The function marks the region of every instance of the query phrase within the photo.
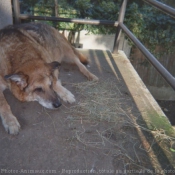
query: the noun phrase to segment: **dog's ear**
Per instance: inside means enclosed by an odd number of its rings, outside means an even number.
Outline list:
[[[21,72],[20,73],[12,74],[4,76],[5,80],[10,80],[16,83],[20,88],[22,91],[27,85],[28,79],[28,75],[26,75]]]
[[[58,62],[56,61],[52,61],[54,62],[48,63],[47,64],[52,71],[56,69],[60,69],[58,68],[62,65]]]

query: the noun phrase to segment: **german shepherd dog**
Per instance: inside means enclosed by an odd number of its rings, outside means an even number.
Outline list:
[[[90,80],[98,80],[98,78],[87,70],[87,69],[82,63],[87,64],[87,58],[85,57],[74,48],[71,45],[62,34],[61,34],[54,28],[45,24],[41,23],[27,23],[25,24],[13,25],[5,27],[4,29],[0,30],[0,114],[2,121],[4,127],[7,132],[11,134],[18,134],[20,127],[20,125],[16,118],[12,113],[10,107],[7,102],[4,96],[3,91],[8,88],[10,89],[13,94],[18,100],[23,101],[37,101],[43,106],[47,108],[53,109],[57,108],[61,105],[60,98],[64,101],[70,103],[76,102],[73,94],[61,85],[61,83],[58,78],[59,74],[59,66],[62,61],[70,63],[76,64],[81,72]]]

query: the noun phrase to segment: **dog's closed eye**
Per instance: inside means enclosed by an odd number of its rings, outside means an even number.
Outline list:
[[[44,92],[44,90],[40,87],[36,88],[35,87],[34,92]]]

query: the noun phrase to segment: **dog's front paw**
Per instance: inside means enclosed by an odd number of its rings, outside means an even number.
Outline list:
[[[76,101],[74,96],[71,92],[66,89],[64,89],[64,91],[61,95],[60,93],[60,97],[64,100],[63,101],[67,102],[71,104]]]
[[[3,125],[5,129],[9,134],[13,134],[14,135],[18,134],[20,129],[20,125],[16,118],[17,117],[12,116],[14,117],[10,117],[8,120],[8,121],[3,120]]]
[[[93,74],[91,74],[90,78],[89,76],[89,81],[98,81],[100,79],[98,77]]]

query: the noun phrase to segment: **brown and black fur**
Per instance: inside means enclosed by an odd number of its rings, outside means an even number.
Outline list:
[[[6,27],[0,31],[0,114],[5,130],[11,134],[16,134],[19,132],[20,126],[16,118],[12,113],[10,107],[4,97],[3,92],[5,89],[9,88],[15,96],[15,97],[21,101],[37,101],[45,107],[53,109],[57,108],[61,105],[60,98],[67,102],[72,103],[75,101],[74,95],[69,91],[62,86],[58,78],[59,74],[59,66],[62,61],[70,63],[76,64],[81,72],[90,80],[98,80],[98,78],[87,70],[87,68],[82,64],[87,64],[87,59],[73,47],[70,44],[63,35],[59,33],[56,29],[45,24],[39,23],[28,23],[26,24],[14,25]]]

